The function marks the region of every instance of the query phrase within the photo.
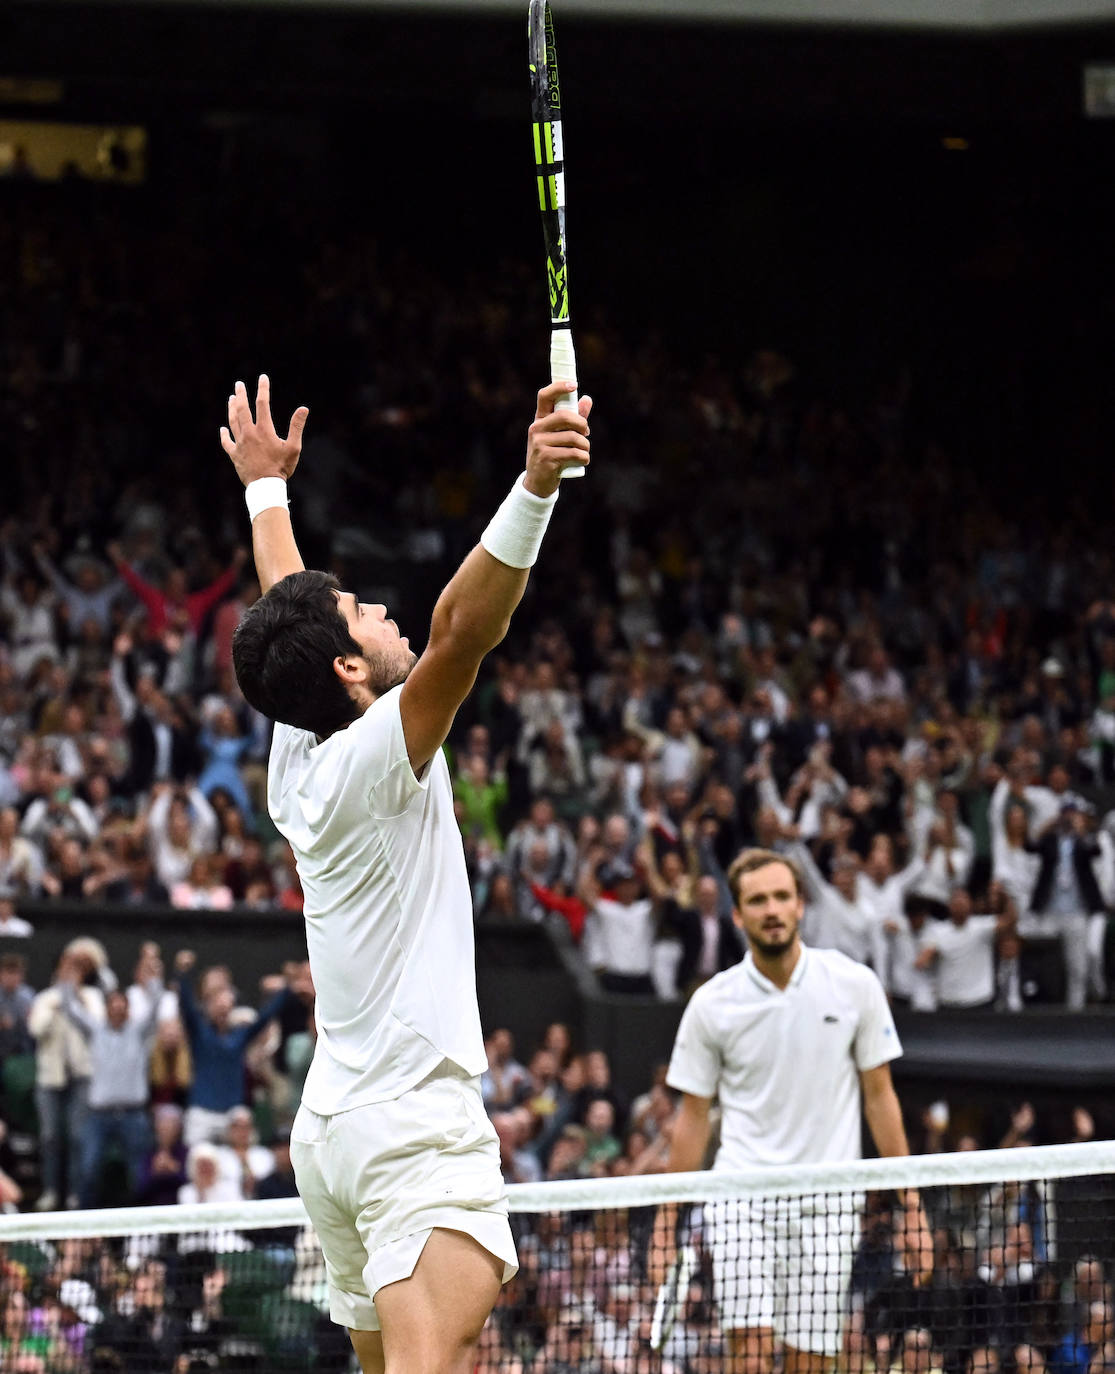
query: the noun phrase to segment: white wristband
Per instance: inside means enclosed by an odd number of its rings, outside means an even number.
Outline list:
[[[285,479],[278,477],[268,477],[253,480],[245,487],[245,500],[252,523],[263,510],[280,507],[286,509],[288,505],[287,486]]]
[[[522,474],[494,516],[481,537],[480,543],[497,560],[511,568],[524,569],[532,567],[537,559],[542,541],[558,496],[557,491],[548,497],[541,497],[527,491],[524,486],[525,474]]]

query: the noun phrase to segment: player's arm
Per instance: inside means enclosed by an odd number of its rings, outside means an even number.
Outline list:
[[[885,1157],[909,1155],[909,1147],[904,1127],[901,1109],[893,1083],[890,1066],[888,1062],[860,1072],[860,1078],[865,1115],[869,1129],[879,1155]]]
[[[690,1172],[699,1170],[703,1167],[710,1136],[710,1114],[712,1099],[684,1093],[674,1121],[671,1145],[666,1172]]]
[[[672,1124],[669,1151],[664,1167],[666,1172],[693,1172],[703,1168],[711,1131],[710,1114],[713,1099],[685,1092]],[[660,1205],[656,1214],[648,1258],[648,1271],[651,1282],[659,1284],[663,1282],[677,1252],[677,1233],[681,1206],[677,1203],[668,1202]]]
[[[882,1157],[909,1156],[909,1148],[900,1105],[893,1084],[890,1063],[886,1062],[872,1068],[859,1071],[865,1117],[878,1153]],[[900,1225],[900,1244],[908,1273],[917,1287],[924,1285],[932,1274],[933,1261],[932,1236],[918,1190],[909,1188],[899,1192],[903,1213]]]
[[[514,611],[522,597],[551,505],[558,491],[562,469],[574,462],[589,463],[588,417],[592,399],[582,397],[578,413],[554,411],[556,403],[570,390],[570,383],[556,382],[539,392],[536,417],[530,428],[525,474],[486,531],[439,597],[433,615],[427,648],[405,681],[400,700],[400,714],[410,762],[416,773],[421,771],[445,741],[459,707],[471,690],[483,658],[504,638]]]
[[[246,488],[263,479],[289,480],[298,464],[304,427],[309,413],[305,406],[293,412],[286,439],[278,437],[271,417],[269,378],[261,374],[257,385],[256,413],[254,421],[244,384],[237,381],[233,394],[228,397],[228,425],[220,430],[221,443]],[[305,570],[296,544],[288,508],[285,504],[264,508],[252,518],[253,551],[257,573],[263,593],[288,574]]]

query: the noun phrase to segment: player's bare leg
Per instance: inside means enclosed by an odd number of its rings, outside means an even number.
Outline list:
[[[472,1374],[481,1331],[498,1298],[503,1279],[503,1263],[465,1233],[435,1228],[410,1278],[380,1288],[374,1298],[381,1321],[386,1374]]]
[[[775,1350],[775,1332],[770,1328],[745,1328],[727,1332],[731,1354],[730,1374],[772,1374]]]
[[[829,1357],[819,1354],[802,1350],[786,1345],[784,1349],[784,1374],[827,1374],[835,1368],[835,1357]]]
[[[379,1331],[359,1331],[350,1329],[350,1338],[364,1374],[384,1374],[385,1365],[382,1336]]]

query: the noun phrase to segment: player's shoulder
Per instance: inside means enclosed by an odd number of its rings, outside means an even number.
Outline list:
[[[687,1009],[695,1006],[698,1012],[714,1015],[719,1008],[726,1004],[733,1006],[738,1005],[741,990],[751,986],[746,970],[746,958],[724,970],[717,972],[694,990],[687,1004]]]
[[[869,966],[852,958],[840,950],[809,947],[807,957],[809,961],[807,971],[815,977],[824,977],[852,990],[869,993],[877,986],[881,989],[881,984],[876,974]]]

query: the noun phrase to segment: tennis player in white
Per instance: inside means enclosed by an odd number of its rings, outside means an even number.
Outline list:
[[[687,1172],[702,1168],[710,1136],[710,1108],[719,1096],[722,1135],[713,1168],[719,1171],[858,1159],[861,1153],[861,1103],[878,1152],[888,1156],[910,1153],[889,1065],[902,1052],[883,990],[874,972],[837,951],[805,948],[798,932],[803,913],[803,885],[793,862],[769,850],[745,850],[728,870],[737,923],[750,945],[744,960],[697,989],[682,1016],[666,1081],[683,1095],[673,1133],[668,1169]],[[786,1374],[821,1374],[841,1352],[847,1287],[859,1233],[858,1205],[823,1198],[744,1201],[705,1205],[702,1235],[712,1257],[719,1319],[731,1342],[733,1374],[768,1374],[781,1347]],[[931,1240],[916,1190],[907,1190],[903,1200],[906,1268],[920,1283],[931,1269]],[[664,1208],[656,1226],[655,1249],[661,1257],[672,1251],[675,1216]]]
[[[304,570],[287,509],[286,484],[298,461],[307,411],[296,411],[284,441],[271,423],[268,380],[260,377],[254,421],[243,384],[237,383],[221,440],[246,488],[257,571],[264,594],[243,618],[234,640],[234,664],[245,699],[277,722],[269,765],[268,804],[273,820],[294,849],[304,893],[309,958],[316,990],[317,1046],[290,1141],[297,1182],[326,1257],[332,1319],[347,1326],[365,1374],[465,1374],[474,1367],[476,1342],[501,1287],[517,1268],[495,1134],[482,1105],[478,1078],[486,1066],[475,990],[472,906],[443,743],[486,653],[503,639],[541,545],[564,467],[589,462],[587,397],[576,412],[554,413],[555,402],[572,387],[564,381],[543,389],[529,434],[525,472],[438,600],[425,652],[417,659],[382,605],[364,605],[326,574]]]

